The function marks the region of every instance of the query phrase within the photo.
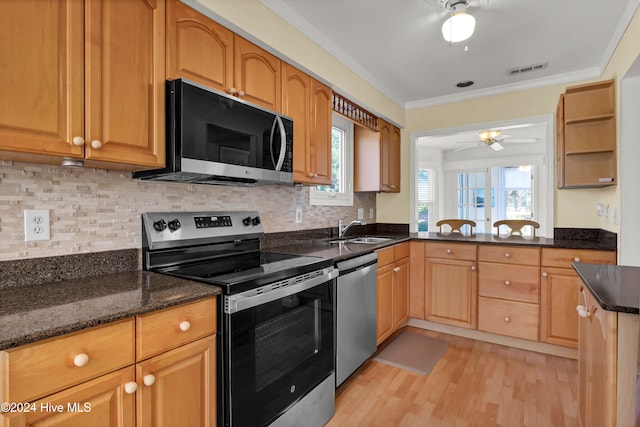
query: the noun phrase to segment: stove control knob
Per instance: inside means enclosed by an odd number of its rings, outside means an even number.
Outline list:
[[[153,227],[156,231],[160,232],[164,231],[167,227],[167,222],[166,224],[165,220],[161,219],[153,223]]]
[[[173,232],[181,228],[181,224],[178,219],[174,219],[168,222],[168,228]]]
[[[260,218],[261,217],[257,216],[253,218],[252,219],[251,221],[253,225],[259,225],[261,222]]]
[[[251,217],[247,217],[243,219],[242,222],[245,226],[249,226],[251,223]]]

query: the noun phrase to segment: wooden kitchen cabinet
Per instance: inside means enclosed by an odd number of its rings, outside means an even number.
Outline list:
[[[603,310],[585,286],[581,285],[578,292],[580,304],[584,307],[583,313],[579,318],[579,355],[578,364],[579,386],[579,396],[578,401],[580,426],[585,427],[616,427],[617,353],[617,313]]]
[[[331,121],[331,89],[289,64],[282,63],[282,113],[292,118],[294,122],[294,149],[293,168],[294,182],[298,183],[316,185],[331,185]]]
[[[409,317],[419,319],[425,320],[425,243],[417,241],[410,241],[410,252],[409,302]]]
[[[425,319],[436,322],[472,329],[477,328],[477,246],[472,244],[428,242],[425,245]]]
[[[378,265],[377,282],[378,286],[377,299],[377,344],[381,343],[399,328],[407,323],[409,316],[409,253],[410,249],[409,242],[407,242],[378,250]]]
[[[234,81],[236,94],[244,100],[274,111],[281,111],[281,63],[280,59],[236,34],[234,38]]]
[[[163,166],[165,159],[164,97],[165,77],[165,2],[105,0],[101,2],[68,0],[44,4],[37,0],[28,0],[23,2],[1,2],[0,7],[0,49],[3,53],[3,75],[6,82],[0,102],[0,148],[3,158],[21,161],[55,163],[66,157],[85,160],[85,165],[118,169],[141,169]]]
[[[354,126],[354,192],[400,192],[400,169],[401,165],[400,152],[400,129],[378,118],[379,130],[377,131],[361,126]],[[378,169],[371,165],[379,165]]]
[[[616,162],[616,123],[615,100],[615,79],[600,82],[568,87],[559,102],[557,115],[559,132],[558,137],[558,180],[559,188],[574,188],[597,187],[615,185],[617,177]]]
[[[602,264],[616,264],[616,251],[585,250],[553,248],[542,248],[541,253],[540,341],[574,348],[578,348],[578,319],[574,312],[577,304],[576,291],[581,284],[579,277],[572,267],[572,262],[580,262]]]
[[[497,245],[481,245],[478,250],[478,330],[519,338],[537,341],[539,333],[540,271],[540,249]]]
[[[140,426],[185,425],[216,426],[215,338],[216,330],[216,298],[207,298],[199,301],[174,307],[70,334],[10,349],[0,352],[0,381],[0,402],[35,402],[39,411],[26,413],[15,412],[0,414],[0,426],[50,425],[69,426],[101,425],[116,426]],[[41,404],[63,405],[64,412],[43,412],[39,410]],[[86,411],[85,402],[91,405],[90,411]]]

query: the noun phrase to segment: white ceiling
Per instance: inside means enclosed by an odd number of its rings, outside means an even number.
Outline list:
[[[408,109],[506,92],[516,89],[571,82],[598,77],[606,65],[640,0],[470,0],[468,12],[476,18],[476,31],[467,41],[450,45],[442,39],[441,28],[447,14],[438,4],[438,0],[260,0],[266,5],[402,107]],[[507,69],[546,62],[546,68],[509,77]],[[474,80],[474,86],[461,89],[456,87],[456,82]]]

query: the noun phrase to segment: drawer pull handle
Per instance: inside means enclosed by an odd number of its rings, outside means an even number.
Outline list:
[[[132,394],[136,392],[137,390],[137,383],[132,381],[125,384],[124,389],[127,394]]]
[[[181,321],[179,325],[180,330],[184,332],[188,331],[190,329],[191,325],[189,321]]]
[[[506,253],[503,255],[507,258],[510,258],[511,254],[510,256],[510,253],[506,252],[508,253]]]
[[[453,251],[451,249],[447,249],[446,253],[447,251],[447,254],[452,254]]]
[[[579,262],[577,263],[581,262],[581,259],[579,257],[575,257],[574,260],[574,262]]]
[[[584,318],[590,317],[590,313],[585,306],[581,305],[578,305],[576,308],[579,317]]]
[[[396,273],[400,271],[402,269],[399,267],[395,267],[394,269],[393,267],[393,272],[397,272]]]
[[[509,320],[511,320],[509,316],[505,316],[504,319],[504,321],[507,323],[511,321]]]
[[[543,277],[547,277],[548,275],[548,273],[547,272],[543,272],[542,275]]]
[[[504,282],[505,286],[510,286],[510,284],[511,284],[509,280],[505,280]]]
[[[82,367],[86,365],[87,364],[89,360],[89,356],[88,355],[84,353],[79,353],[81,354],[76,355],[73,360],[74,365],[78,367]]]
[[[143,382],[146,386],[150,386],[154,384],[156,379],[154,375],[152,374],[148,374],[143,377]]]

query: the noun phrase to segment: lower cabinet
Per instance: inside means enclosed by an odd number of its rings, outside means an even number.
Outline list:
[[[552,248],[541,248],[541,284],[540,341],[574,348],[578,348],[578,320],[575,309],[579,303],[576,297],[578,288],[582,283],[572,266],[572,262],[580,262],[602,264],[616,264],[617,255],[615,251],[583,250]]]
[[[409,242],[377,250],[378,258],[377,289],[377,344],[381,343],[400,327],[407,323],[409,316]]]
[[[19,408],[4,408],[0,418],[0,426],[5,427],[45,425],[50,426],[167,426],[184,425],[215,426],[216,415],[215,370],[216,298],[210,298],[199,301],[18,347],[0,352],[0,401],[24,405]]]
[[[476,245],[452,243],[429,243],[425,244],[425,319],[431,321],[467,328],[475,329],[477,325],[477,278]]]

